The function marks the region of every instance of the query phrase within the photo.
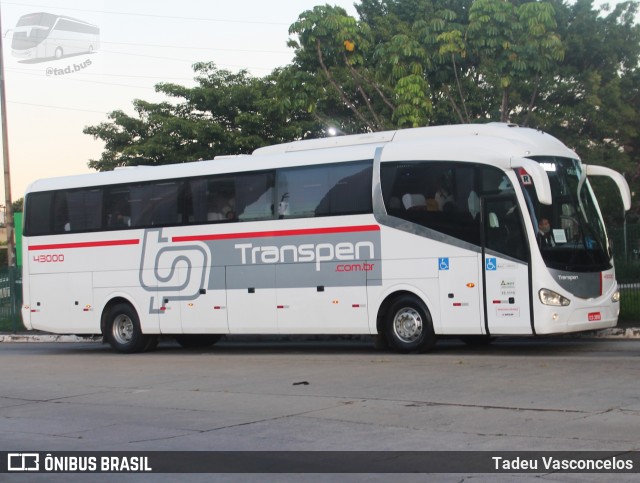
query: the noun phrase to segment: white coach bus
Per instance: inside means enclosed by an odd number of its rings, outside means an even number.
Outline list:
[[[458,336],[470,343],[486,343],[496,336],[570,333],[616,326],[619,309],[619,293],[605,227],[587,175],[609,176],[620,189],[625,209],[631,206],[629,187],[621,175],[607,168],[582,164],[575,153],[549,134],[505,124],[429,127],[295,142],[258,149],[253,154],[159,167],[124,168],[109,172],[34,181],[26,193],[23,251],[24,323],[28,329],[74,334],[102,334],[117,352],[138,352],[154,348],[160,335],[172,335],[183,345],[210,345],[226,334],[366,334],[383,336],[390,347],[399,352],[423,352],[431,349],[440,335]]]
[[[100,31],[98,27],[89,23],[74,18],[42,12],[26,14],[19,19],[13,32],[12,47],[12,55],[21,59],[33,59],[62,58],[63,56],[84,53],[91,53],[99,48],[99,42]]]

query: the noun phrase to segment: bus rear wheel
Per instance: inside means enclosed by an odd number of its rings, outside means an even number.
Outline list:
[[[144,335],[140,328],[139,318],[135,310],[128,304],[121,303],[114,306],[109,312],[107,322],[105,328],[105,337],[113,349],[122,353],[132,353],[143,352],[154,347],[157,340],[157,336]]]
[[[417,352],[422,353],[432,350],[437,340],[429,311],[420,300],[413,296],[407,295],[400,297],[391,304],[386,316],[384,330],[387,341],[391,349],[401,353]]]

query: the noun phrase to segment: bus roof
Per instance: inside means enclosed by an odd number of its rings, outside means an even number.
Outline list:
[[[560,150],[564,152],[564,156],[578,157],[574,152],[567,152],[566,146],[554,137],[541,131],[528,128],[522,128],[514,124],[502,123],[489,123],[487,124],[471,124],[436,126],[390,131],[368,133],[298,141],[259,148],[254,151],[253,155],[259,155],[334,148],[346,146],[372,144],[376,145],[437,138],[460,138],[472,136],[487,137],[509,140],[522,145],[529,145],[537,150],[554,151]]]
[[[30,185],[26,191],[44,191],[187,177],[193,177],[247,171],[256,171],[289,166],[318,164],[373,159],[377,148],[384,147],[382,161],[408,160],[474,161],[509,169],[513,158],[540,155],[570,157],[577,158],[576,154],[551,135],[536,130],[499,123],[429,127],[297,141],[256,149],[252,155],[220,156],[212,160],[151,167],[143,166],[104,172],[38,180]]]

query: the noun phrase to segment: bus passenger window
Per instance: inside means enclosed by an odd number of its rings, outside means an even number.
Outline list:
[[[51,209],[53,194],[52,192],[37,192],[26,195],[25,202],[26,214],[24,230],[25,235],[29,236],[38,235],[46,235],[51,233]]]
[[[128,187],[118,187],[108,190],[105,194],[105,212],[107,213],[105,222],[108,229],[113,230],[127,228],[131,225],[130,212],[130,205],[129,201],[130,191]]]
[[[235,197],[232,203],[229,199],[229,203],[234,205],[226,215],[228,220],[253,221],[271,219],[274,217],[274,175],[270,172],[262,172],[264,173],[242,174],[235,175]]]
[[[67,195],[67,192],[57,192],[54,197],[53,214],[53,233],[63,233],[70,230]]]
[[[348,163],[313,166],[305,166],[280,169],[277,174],[278,208],[278,215],[282,218],[296,218],[343,215],[363,213],[370,213],[372,209],[371,191],[372,175],[372,161],[357,161]]]
[[[69,220],[65,227],[65,231],[71,231],[75,232],[84,231],[93,231],[101,229],[103,192],[101,188],[93,188],[95,189],[74,190],[68,192],[68,210]]]

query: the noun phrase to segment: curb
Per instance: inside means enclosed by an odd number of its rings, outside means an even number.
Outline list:
[[[612,328],[608,329],[605,329],[598,331],[583,333],[567,335],[564,337],[592,338],[617,339],[640,339],[640,328]]]
[[[72,335],[60,335],[38,334],[34,335],[28,334],[0,334],[0,343],[50,343],[54,342],[71,343],[102,342],[102,336],[85,336],[87,337]]]
[[[103,340],[102,336],[54,335],[49,334],[0,334],[0,343],[101,343]],[[557,335],[564,338],[627,339],[640,339],[640,328],[613,328],[596,331],[571,334]],[[332,336],[336,340],[343,338],[350,340],[354,340],[354,336]],[[296,338],[301,337],[316,341],[318,336],[296,336]],[[250,336],[252,340],[264,340],[264,336]],[[279,336],[275,340],[290,340],[289,336]],[[246,339],[247,336],[233,336],[229,339]],[[362,336],[355,336],[357,338],[363,337],[370,338],[369,334]],[[272,336],[268,338],[272,341]]]

